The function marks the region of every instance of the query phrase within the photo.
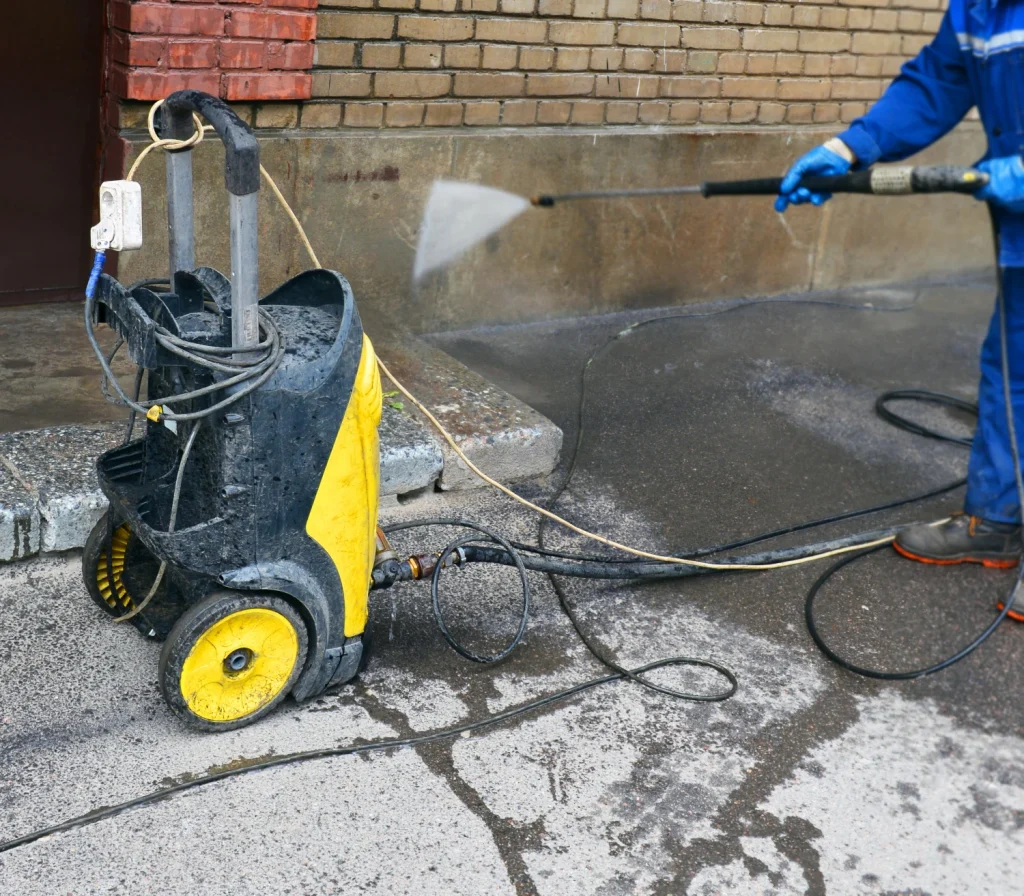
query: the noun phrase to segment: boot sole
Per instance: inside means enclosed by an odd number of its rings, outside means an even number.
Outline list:
[[[941,566],[958,565],[968,563],[979,564],[987,568],[1000,569],[1013,569],[1019,564],[1019,557],[1008,558],[1004,556],[964,555],[943,558],[931,557],[914,553],[894,542],[893,547],[901,556],[922,563]],[[1024,622],[1024,615],[1018,620]],[[1016,618],[1012,610],[1010,616]]]
[[[1019,612],[1012,610],[1007,615],[1008,618],[1017,622],[1024,622],[1024,612]],[[997,603],[997,609],[1001,612],[1006,605],[1001,601]]]

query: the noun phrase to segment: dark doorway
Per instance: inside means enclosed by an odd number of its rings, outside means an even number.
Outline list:
[[[0,93],[4,171],[0,225],[0,306],[82,298],[91,258],[88,235],[97,185],[100,155],[100,113],[103,75],[104,5],[100,0],[49,0],[44,4],[11,0],[4,4],[4,52],[0,57],[0,76],[5,87]]]

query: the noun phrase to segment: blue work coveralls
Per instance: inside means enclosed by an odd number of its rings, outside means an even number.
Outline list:
[[[1024,3],[1016,0],[952,0],[935,40],[906,66],[871,110],[839,136],[856,154],[859,166],[904,159],[933,143],[953,127],[976,105],[988,139],[987,159],[1024,154]],[[1004,403],[999,324],[995,314],[982,348],[978,419],[969,465],[965,512],[1004,524],[1021,521]],[[1008,325],[1008,349],[1015,421],[1020,440],[1024,440],[1024,216],[995,209]]]

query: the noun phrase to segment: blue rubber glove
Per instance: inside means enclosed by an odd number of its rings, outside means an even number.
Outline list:
[[[976,199],[989,202],[1015,213],[1024,213],[1024,161],[1021,156],[1013,156],[988,160],[979,164],[978,169],[989,175],[989,182],[974,194]]]
[[[795,205],[810,202],[818,207],[832,197],[830,193],[815,193],[805,188],[798,188],[799,181],[806,175],[836,176],[846,174],[851,169],[851,163],[841,156],[822,145],[813,149],[801,157],[788,171],[780,187],[780,196],[775,202],[775,210],[781,213],[791,204]]]

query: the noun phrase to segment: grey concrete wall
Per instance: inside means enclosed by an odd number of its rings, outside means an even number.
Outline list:
[[[985,209],[966,197],[839,197],[824,209],[800,208],[778,217],[765,198],[676,198],[590,203],[530,211],[448,270],[414,286],[410,274],[420,215],[432,181],[440,177],[472,181],[524,193],[604,187],[651,186],[776,174],[833,130],[730,127],[725,130],[636,128],[611,132],[571,129],[388,132],[261,131],[262,159],[305,224],[322,262],[350,278],[365,318],[397,317],[419,331],[747,295],[763,295],[972,272],[990,265],[991,250]],[[221,174],[223,154],[212,139],[196,150],[198,260],[227,271],[227,203]],[[157,275],[167,269],[163,161],[156,156],[143,167],[146,246],[121,258],[122,280]],[[261,280],[266,290],[308,266],[299,241],[268,189],[261,204]],[[920,158],[932,162],[971,163],[984,151],[979,128],[966,124]],[[146,141],[133,136],[133,152]]]

